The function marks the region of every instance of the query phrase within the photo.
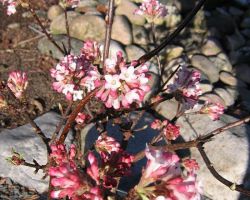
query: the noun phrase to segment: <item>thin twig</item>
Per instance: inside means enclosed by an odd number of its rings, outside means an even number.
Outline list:
[[[211,173],[217,180],[231,189],[231,190],[240,192],[241,193],[250,197],[250,191],[244,188],[240,185],[237,185],[237,184],[230,181],[221,176],[215,169],[212,164],[203,148],[202,144],[198,144],[197,147],[208,169]]]
[[[109,52],[111,36],[113,20],[114,12],[114,0],[109,0],[108,9],[108,13],[106,27],[105,40],[103,56],[103,69],[104,75],[106,71],[104,63],[105,63],[105,61],[109,56]]]
[[[70,115],[62,132],[58,140],[58,144],[63,144],[73,123],[74,123],[74,121],[77,116],[77,115],[81,110],[88,102],[96,93],[99,89],[100,88],[96,88],[96,89],[87,94],[84,99],[81,100],[77,106]]]
[[[174,32],[167,37],[160,45],[153,50],[147,53],[141,57],[137,60],[137,65],[135,66],[138,66],[144,63],[149,60],[154,56],[156,55],[168,45],[174,39],[178,36],[178,35],[188,24],[201,8],[204,4],[207,1],[205,0],[200,0],[196,6],[193,9],[187,16],[179,25]]]
[[[58,45],[52,37],[47,31],[45,27],[43,25],[41,21],[34,10],[31,6],[30,3],[28,8],[34,18],[38,23],[40,27],[41,27],[43,32],[54,46],[64,55],[66,55],[66,51],[65,53],[62,48]]]
[[[65,19],[66,28],[68,40],[68,50],[67,54],[70,54],[72,46],[71,45],[71,40],[69,27],[68,18],[67,12],[66,8],[64,9]]]

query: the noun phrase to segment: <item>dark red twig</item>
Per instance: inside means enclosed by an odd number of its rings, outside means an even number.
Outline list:
[[[108,9],[108,13],[106,27],[105,40],[103,56],[103,71],[105,75],[105,68],[104,64],[106,59],[108,58],[109,54],[110,43],[111,37],[112,28],[114,12],[114,0],[109,0]]]
[[[178,36],[178,35],[188,24],[201,8],[204,4],[207,1],[205,0],[200,0],[196,6],[193,9],[187,16],[179,25],[174,32],[167,37],[160,45],[151,51],[147,53],[141,57],[137,60],[137,65],[135,66],[138,66],[144,63],[149,60],[156,55],[168,45],[174,38]]]

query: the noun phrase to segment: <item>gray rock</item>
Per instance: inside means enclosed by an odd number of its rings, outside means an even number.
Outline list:
[[[177,114],[178,109],[178,105],[179,103],[174,99],[170,99],[172,100],[165,101],[157,105],[155,109],[158,113],[164,117],[169,120],[172,120]]]
[[[167,6],[166,4],[166,8],[168,12],[168,13],[164,19],[165,23],[167,28],[174,28],[180,23],[182,18],[178,10],[174,4],[170,5],[169,3]]]
[[[123,16],[117,15],[119,16],[115,16],[114,19],[112,27],[112,31],[111,38],[125,45],[130,45],[132,42],[132,35],[131,24],[130,26],[129,22],[125,16]]]
[[[242,101],[243,106],[249,111],[250,111],[250,90],[249,90],[245,88],[239,88],[239,94]]]
[[[250,29],[245,29],[241,31],[242,35],[245,36],[248,40],[250,37]]]
[[[249,126],[243,125],[239,127],[231,129],[220,134],[204,145],[204,149],[218,173],[227,179],[238,184],[244,183],[249,184],[249,136]],[[234,118],[226,115],[223,115],[219,121],[213,121],[205,115],[189,115],[191,116],[178,118],[177,124],[181,127],[181,134],[185,141],[197,138],[197,135],[203,135],[212,131],[229,123],[238,120]],[[200,170],[198,172],[198,179],[202,183],[204,195],[214,200],[238,200],[240,195],[238,192],[230,190],[229,188],[222,184],[213,177],[206,167],[202,158],[196,148],[192,148],[190,151],[190,156],[196,159],[200,166]]]
[[[202,53],[207,56],[211,56],[216,55],[222,51],[221,46],[218,40],[214,39],[215,38],[211,38],[209,39],[208,39],[202,47],[201,50]]]
[[[64,57],[64,55],[46,38],[48,37],[43,37],[45,38],[40,39],[38,43],[38,48],[41,53],[47,55],[54,57],[52,58],[60,59]],[[78,55],[80,54],[80,50],[83,46],[83,42],[79,40],[72,38],[71,39],[71,46],[72,48],[71,53],[75,54],[73,55]],[[53,36],[54,39],[59,46],[63,48],[62,42],[65,46],[67,50],[68,48],[68,37],[64,35],[57,35]]]
[[[236,72],[236,76],[243,81],[249,84],[250,82],[250,66],[245,64],[240,64],[242,65],[237,65],[235,68]]]
[[[48,178],[44,180],[42,178],[44,175],[41,170],[36,174],[34,174],[34,169],[24,166],[14,166],[9,163],[4,159],[11,156],[11,149],[13,148],[22,155],[27,162],[32,163],[33,158],[41,165],[46,164],[47,160],[47,153],[45,144],[41,140],[41,138],[34,133],[30,125],[25,125],[15,129],[9,130],[5,129],[0,133],[1,137],[0,144],[0,177],[8,177],[22,185],[26,187],[35,189],[40,193],[45,192],[48,188]],[[47,137],[51,137],[60,119],[59,115],[53,112],[49,112],[37,118],[35,121],[45,134]],[[68,138],[68,141],[72,139],[71,133]]]
[[[128,58],[127,57],[126,53],[120,43],[117,42],[113,40],[111,40],[110,45],[109,53],[109,57],[111,57],[115,58],[116,56],[118,51],[121,51],[124,56],[124,58]],[[104,42],[102,42],[101,41],[100,46],[101,55],[103,55],[104,47]]]
[[[146,29],[142,26],[133,25],[132,33],[133,37],[133,40],[135,44],[142,45],[147,45],[149,42],[149,37]]]
[[[248,0],[234,0],[234,2],[235,2],[242,6],[246,6],[250,5],[250,1]]]
[[[250,28],[250,17],[246,17],[248,18],[244,18],[240,25],[242,29],[243,28]]]
[[[230,14],[236,16],[242,16],[244,13],[245,12],[240,9],[236,7],[230,7],[229,10]]]
[[[99,17],[100,16],[88,15],[83,15],[73,19],[70,25],[70,34],[71,36],[80,40],[92,39],[97,41],[101,41],[104,40],[105,36],[105,30],[106,24],[103,18]]]
[[[140,47],[139,47],[135,45],[129,45],[125,47],[125,52],[126,50],[127,56],[129,61],[135,60],[139,58],[146,53],[146,51]]]
[[[219,53],[217,56],[209,57],[209,58],[220,71],[224,71],[231,72],[232,70],[232,65],[228,57],[225,53],[221,52],[223,53]]]
[[[220,80],[224,83],[231,86],[237,86],[238,82],[237,78],[234,77],[231,73],[225,72],[221,72],[220,75]]]
[[[238,89],[234,87],[232,87],[226,86],[225,88],[229,94],[233,97],[235,101],[238,99],[239,93]]]
[[[213,86],[211,84],[207,83],[201,83],[199,84],[202,92],[202,94],[210,92],[213,90]]]
[[[225,102],[221,97],[216,94],[212,93],[209,93],[205,94],[199,97],[200,100],[205,101],[209,101],[213,103],[219,103],[224,106],[226,106]]]
[[[226,106],[230,106],[234,104],[234,97],[232,96],[231,95],[228,91],[222,88],[218,88],[214,89],[214,92],[220,96],[224,101],[226,105]]]
[[[244,46],[239,49],[235,50],[237,51],[231,51],[229,54],[229,58],[230,56],[231,63],[235,65],[236,64],[249,63],[250,61],[250,46],[248,45],[249,46]]]
[[[132,2],[128,0],[122,0],[115,10],[115,14],[118,15],[124,15],[129,19],[132,24],[139,25],[144,25],[146,21],[144,17],[143,16],[134,14],[134,12],[137,8],[138,10],[138,6]]]
[[[219,72],[218,68],[214,66],[212,62],[207,58],[205,56],[199,55],[194,55],[193,57],[192,55],[191,62],[192,66],[200,70],[206,75],[207,75],[211,83],[217,82],[219,79]]]
[[[47,14],[48,18],[48,19],[53,20],[58,16],[62,14],[63,12],[64,14],[64,11],[62,7],[58,5],[54,5],[50,7]]]
[[[166,59],[168,62],[172,60],[173,59],[177,58],[181,56],[184,50],[184,48],[180,46],[171,45],[173,46],[168,46],[166,50]]]
[[[234,34],[227,36],[226,37],[227,44],[227,48],[232,51],[236,50],[241,47],[245,44],[245,40],[244,38],[239,31],[236,31]]]
[[[65,34],[67,33],[66,28],[65,16],[63,12],[62,14],[54,18],[50,25],[50,29],[52,34]],[[69,24],[71,24],[73,19],[74,19],[79,16],[80,16],[80,14],[76,12],[72,11],[68,11],[70,12],[67,12],[68,20]]]

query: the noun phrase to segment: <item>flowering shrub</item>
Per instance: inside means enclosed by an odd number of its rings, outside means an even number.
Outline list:
[[[147,161],[141,172],[140,180],[135,183],[128,191],[124,191],[125,195],[124,199],[161,200],[200,200],[202,191],[197,180],[198,164],[194,158],[182,159],[174,151],[182,149],[197,148],[209,169],[213,170],[212,165],[207,157],[202,146],[218,133],[212,133],[180,144],[176,139],[181,136],[181,128],[176,121],[180,116],[191,114],[207,114],[214,120],[218,120],[224,111],[223,105],[206,102],[197,107],[201,90],[199,85],[201,74],[197,71],[184,66],[179,66],[164,83],[160,82],[157,86],[152,87],[149,68],[156,63],[159,65],[159,71],[163,72],[159,57],[155,63],[154,58],[168,43],[168,38],[160,45],[137,60],[127,61],[121,51],[117,51],[115,57],[109,57],[110,36],[112,24],[114,2],[111,0],[108,7],[107,28],[104,50],[102,51],[98,42],[87,39],[78,55],[71,54],[71,49],[61,49],[46,30],[31,6],[32,4],[29,0],[25,1],[1,0],[2,4],[7,5],[7,15],[16,13],[16,6],[20,5],[29,10],[38,22],[47,37],[65,56],[57,64],[51,68],[50,73],[53,80],[52,87],[56,92],[62,94],[67,101],[68,107],[65,111],[61,107],[63,118],[52,137],[48,138],[30,117],[27,111],[26,98],[24,94],[28,86],[28,77],[25,72],[15,71],[11,72],[6,83],[1,81],[0,90],[0,108],[9,108],[24,112],[36,133],[46,145],[48,154],[48,163],[42,167],[34,160],[32,164],[27,162],[18,152],[14,151],[8,160],[15,165],[23,165],[34,167],[36,171],[41,170],[50,177],[50,197],[56,199],[68,198],[74,200],[90,200],[117,199],[121,198],[118,193],[121,179],[126,176],[132,178],[134,176],[133,167],[139,160],[145,157]],[[151,124],[151,128],[147,126],[142,128],[154,129],[159,134],[146,144],[137,144],[147,146],[144,150],[131,154],[127,146],[130,141],[137,133],[135,126],[139,119],[132,119],[130,113],[137,115],[136,111],[141,114],[149,110],[155,113],[154,107],[158,104],[174,98],[179,102],[178,112],[172,120],[164,118],[156,114],[154,120]],[[167,14],[166,7],[155,0],[143,0],[135,14],[144,16],[153,28],[159,19],[163,19]],[[81,148],[81,129],[92,122],[98,131],[98,136],[91,148],[83,152]],[[66,25],[67,23],[67,9],[72,9],[79,4],[80,0],[60,0],[59,4],[64,8]],[[121,142],[112,137],[107,127],[110,123],[119,127],[123,135]],[[64,142],[70,128],[75,125],[76,136],[68,151]],[[6,97],[9,93],[15,99],[15,103],[7,102]],[[193,11],[193,15],[197,12],[204,2],[200,2]],[[97,111],[92,108],[93,103],[103,108]],[[153,31],[152,43],[158,43]],[[69,30],[67,30],[68,40],[70,44]],[[141,137],[138,133],[137,137]]]

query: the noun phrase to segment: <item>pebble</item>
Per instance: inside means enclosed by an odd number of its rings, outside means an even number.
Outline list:
[[[169,46],[166,51],[166,59],[168,62],[172,60],[181,56],[184,50],[184,48],[180,46],[176,46],[172,45],[173,46]]]
[[[243,64],[235,66],[236,74],[237,77],[243,81],[249,84],[250,84],[250,66],[246,64]]]
[[[170,99],[172,100],[165,101],[157,105],[155,109],[158,113],[164,117],[169,120],[171,120],[176,116],[178,109],[178,105],[179,103],[174,99]]]
[[[249,136],[248,138],[250,127],[246,125],[243,125],[224,132],[224,133],[218,135],[204,145],[204,149],[205,151],[218,173],[227,179],[238,184],[244,183],[248,185],[249,183]],[[192,158],[196,159],[200,166],[197,178],[201,181],[203,189],[203,194],[213,200],[239,200],[240,193],[231,190],[213,177],[205,165],[203,160],[196,148],[191,148],[189,152],[184,152]],[[181,127],[181,135],[185,141],[189,141],[210,132],[231,122],[237,121],[238,119],[231,117],[227,115],[223,115],[219,121],[212,121],[207,115],[190,115],[186,117],[182,117],[177,120],[177,124]]]
[[[211,56],[216,55],[222,51],[221,45],[220,44],[218,40],[214,38],[209,38],[211,39],[208,39],[202,47],[201,50],[202,53],[207,56]]]
[[[231,86],[237,86],[238,82],[237,78],[234,77],[231,73],[225,72],[221,72],[220,75],[220,80],[224,83]]]
[[[62,7],[58,5],[54,5],[50,7],[47,14],[49,20],[50,19],[51,21],[55,19],[55,18],[63,13],[64,13],[64,11]]]
[[[147,45],[149,42],[149,37],[147,31],[143,26],[133,25],[132,32],[133,37],[133,41],[135,44],[142,45]]]
[[[125,45],[129,45],[132,44],[132,33],[131,26],[128,20],[125,16],[123,16],[117,15],[119,16],[115,16],[114,19],[112,27],[112,31],[111,38]]]
[[[245,40],[244,38],[239,31],[236,31],[234,34],[226,36],[226,40],[227,48],[231,51],[237,50],[238,49],[244,45],[245,44]]]
[[[209,93],[205,94],[199,97],[199,99],[205,101],[209,101],[213,103],[219,103],[224,106],[226,106],[225,102],[221,97],[216,94],[212,93]]]
[[[202,92],[202,94],[210,92],[213,90],[213,86],[211,84],[207,83],[201,83],[199,84]]]
[[[231,95],[228,91],[223,88],[218,88],[214,89],[214,92],[220,96],[224,101],[226,106],[232,106],[234,103],[234,99],[232,95],[231,97]]]
[[[11,130],[5,129],[0,132],[1,136],[0,145],[0,177],[9,177],[14,181],[26,187],[35,189],[37,192],[42,193],[48,190],[48,178],[42,179],[44,174],[40,169],[37,174],[34,174],[34,169],[24,166],[15,166],[6,161],[6,158],[11,156],[11,152],[12,148],[13,148],[23,156],[26,161],[32,163],[33,158],[41,165],[46,164],[47,160],[47,153],[46,148],[40,137],[34,133],[30,125],[25,125]],[[60,119],[59,115],[53,112],[49,112],[35,119],[35,121],[47,137],[51,137]],[[67,142],[72,139],[72,131],[68,137]]]
[[[146,21],[144,17],[143,16],[134,14],[134,12],[137,8],[138,10],[138,6],[132,2],[128,0],[122,0],[115,10],[115,14],[118,15],[125,15],[129,20],[132,24],[139,25],[144,25]]]
[[[191,62],[192,66],[200,70],[206,75],[207,75],[211,83],[217,82],[219,79],[219,72],[218,68],[214,66],[212,62],[206,57],[202,55],[194,55],[193,57],[192,55]]]
[[[142,56],[146,53],[146,51],[140,47],[135,45],[129,45],[125,47],[125,49],[127,56],[128,60],[131,61],[136,60]]]
[[[112,58],[116,58],[116,56],[118,51],[121,51],[124,56],[125,60],[127,57],[126,53],[125,51],[121,44],[116,41],[112,40],[111,39],[110,45],[109,56]],[[104,42],[102,42],[101,41],[100,46],[101,55],[103,55],[104,47]]]

